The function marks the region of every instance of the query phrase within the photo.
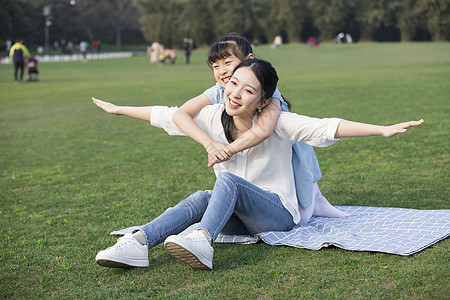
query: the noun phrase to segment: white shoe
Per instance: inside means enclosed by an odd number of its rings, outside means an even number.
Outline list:
[[[148,255],[148,249],[147,245],[142,245],[135,239],[131,233],[127,233],[122,237],[118,239],[117,243],[113,246],[101,251],[97,254],[96,259],[97,264],[107,267],[122,268],[141,267],[145,267],[149,266]]]
[[[164,245],[169,254],[176,258],[181,260],[194,269],[211,270],[213,266],[212,264],[213,254],[214,250],[203,233],[197,230],[187,235],[174,235],[170,236],[165,240]]]

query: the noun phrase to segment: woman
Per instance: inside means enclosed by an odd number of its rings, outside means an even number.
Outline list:
[[[390,126],[379,126],[352,122],[334,118],[328,119],[311,118],[283,111],[279,118],[274,132],[265,141],[250,149],[237,153],[227,161],[214,166],[217,177],[212,193],[198,192],[190,196],[149,223],[132,235],[128,234],[118,240],[114,246],[97,253],[96,261],[101,265],[113,267],[148,266],[148,249],[164,241],[165,249],[173,256],[185,262],[195,269],[212,269],[213,243],[220,232],[239,234],[255,234],[260,232],[289,230],[301,221],[301,208],[297,201],[291,162],[292,152],[292,144],[303,141],[311,145],[324,147],[343,137],[353,137],[379,135],[388,137],[405,132],[408,127],[422,124],[423,120],[397,124]],[[258,112],[269,103],[278,79],[275,69],[266,61],[250,59],[237,66],[225,90],[225,105],[206,106],[194,119],[200,128],[213,138],[224,143],[230,143],[248,131],[258,119]],[[159,125],[168,131],[177,133],[178,129],[164,117],[164,107],[152,107],[152,123],[163,122]],[[187,235],[179,235],[185,228],[199,221],[199,229]],[[323,209],[327,214],[328,206],[316,202],[314,210],[320,213]]]

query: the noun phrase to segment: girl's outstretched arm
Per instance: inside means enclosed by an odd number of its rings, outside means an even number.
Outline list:
[[[111,103],[100,100],[92,97],[93,102],[99,107],[108,113],[118,115],[123,115],[134,118],[146,121],[151,121],[151,114],[152,106],[144,107],[117,106]]]
[[[200,111],[204,107],[212,103],[206,94],[202,94],[188,101],[179,108],[174,114],[172,118],[173,123],[184,133],[196,141],[204,146],[208,154],[208,166],[210,167],[215,163],[228,160],[233,154],[233,153],[228,145],[220,142],[213,139],[195,123],[193,119]]]
[[[418,126],[424,123],[424,119],[417,121],[412,121],[401,123],[396,124],[389,126],[383,126],[367,124],[342,120],[339,124],[335,134],[335,138],[350,137],[354,137],[375,136],[377,135],[387,137],[391,137],[397,134],[401,133],[405,133],[409,127],[414,126]]]

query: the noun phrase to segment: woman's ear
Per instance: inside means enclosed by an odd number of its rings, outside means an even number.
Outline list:
[[[271,98],[267,98],[267,99],[262,101],[260,102],[262,103],[258,104],[257,109],[260,110],[267,106],[271,101]]]
[[[255,57],[253,53],[250,53],[247,57],[246,59],[254,59]]]

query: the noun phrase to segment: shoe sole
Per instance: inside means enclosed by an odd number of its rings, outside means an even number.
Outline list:
[[[124,263],[117,262],[109,260],[103,259],[98,259],[100,260],[96,260],[96,263],[101,266],[113,268],[133,268],[136,266],[131,266]]]
[[[196,270],[210,270],[213,268],[208,266],[203,263],[193,254],[186,249],[179,245],[173,242],[165,242],[164,246],[167,252],[172,256],[186,263],[192,268]]]
[[[105,257],[103,258],[98,258],[96,259],[96,263],[101,266],[113,268],[125,268],[144,267],[148,267],[150,263],[146,262],[130,262],[120,261],[120,259],[107,258]]]

